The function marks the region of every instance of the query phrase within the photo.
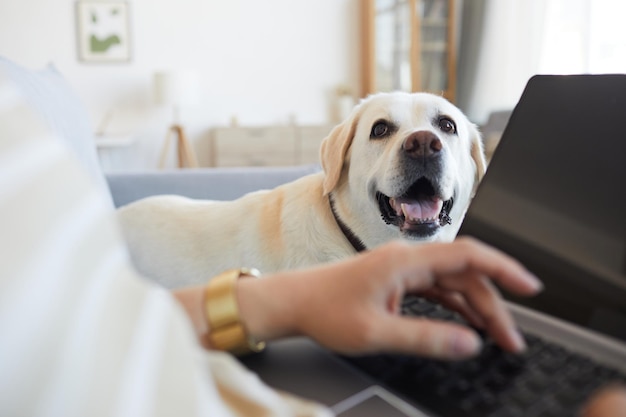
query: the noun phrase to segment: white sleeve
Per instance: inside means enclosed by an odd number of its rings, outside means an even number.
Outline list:
[[[0,265],[0,416],[133,416],[327,415],[328,410],[311,403],[292,399],[269,388],[228,354],[203,351],[197,343],[190,324],[181,308],[169,292],[139,277],[132,267],[107,198],[88,178],[74,157],[25,104],[16,86],[0,70],[0,251],[2,258]]]

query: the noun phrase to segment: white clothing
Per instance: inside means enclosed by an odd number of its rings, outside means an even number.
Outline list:
[[[132,417],[151,416],[330,415],[326,408],[279,393],[268,387],[229,354],[205,351],[198,344],[187,316],[169,292],[138,276],[132,267],[107,196],[86,173],[73,154],[24,99],[18,87],[0,67],[0,273],[0,416],[125,416]]]

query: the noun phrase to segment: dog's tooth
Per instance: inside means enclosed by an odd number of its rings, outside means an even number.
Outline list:
[[[398,203],[394,198],[390,198],[389,201],[389,203],[390,205],[398,216],[401,215],[403,211],[400,204],[400,208],[398,205]]]
[[[401,203],[400,208],[401,206],[401,210],[405,218],[411,220],[411,219],[407,212],[407,204],[403,203]]]

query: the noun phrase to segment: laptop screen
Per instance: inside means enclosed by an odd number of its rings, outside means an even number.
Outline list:
[[[469,208],[459,233],[472,235],[507,252],[520,260],[543,280],[545,289],[541,295],[526,299],[507,297],[515,302],[621,339],[626,340],[626,75],[577,75],[561,76],[539,75],[529,81],[509,121],[487,171]]]

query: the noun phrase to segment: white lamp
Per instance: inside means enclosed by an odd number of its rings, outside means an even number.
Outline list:
[[[186,71],[180,71],[176,72],[158,72],[154,74],[154,98],[157,105],[171,106],[173,110],[173,124],[169,127],[160,159],[160,168],[164,167],[171,140],[173,133],[177,138],[178,167],[198,167],[196,155],[188,141],[183,128],[180,122],[180,108],[185,105],[194,104],[198,99],[198,80],[197,76],[194,72]]]

